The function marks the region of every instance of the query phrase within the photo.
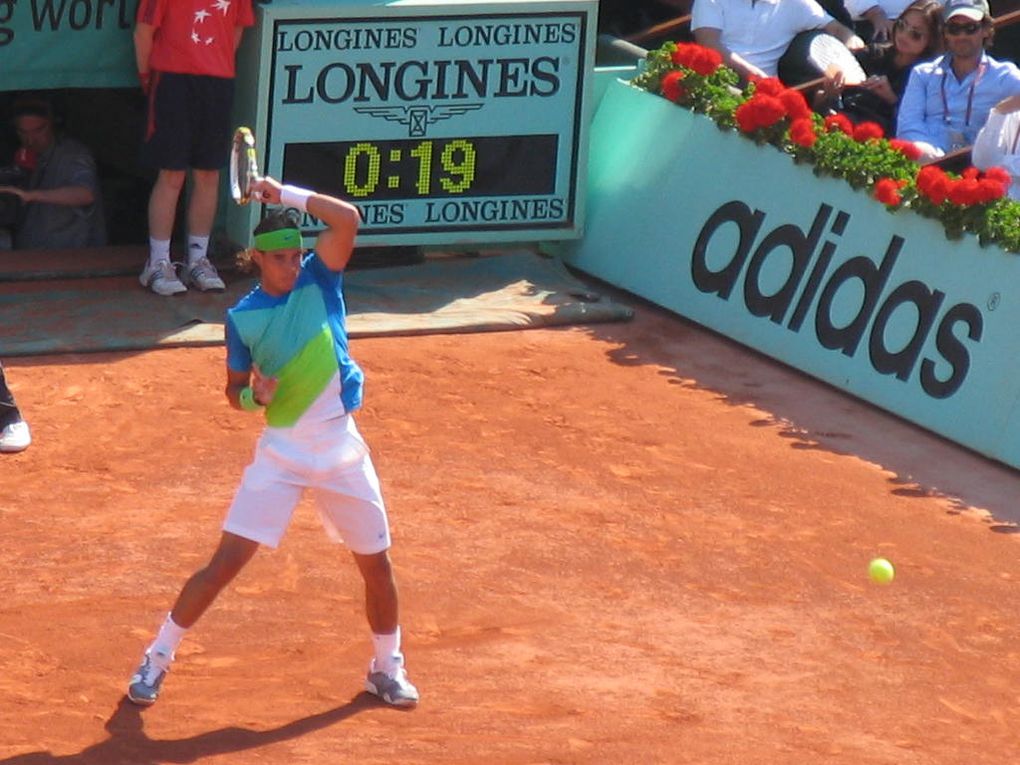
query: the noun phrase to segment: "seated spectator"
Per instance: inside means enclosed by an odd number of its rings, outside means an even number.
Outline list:
[[[950,152],[971,147],[993,106],[1009,96],[1020,93],[1020,70],[1014,63],[997,61],[984,51],[993,38],[994,30],[986,0],[948,0],[944,8],[946,53],[931,62],[918,64],[911,73],[898,112],[897,137],[914,142],[921,151],[921,162],[930,162],[940,159]]]
[[[14,234],[14,246],[18,249],[76,248],[105,245],[106,236],[96,164],[88,148],[74,140],[56,135],[51,104],[43,98],[30,97],[17,101],[13,108],[13,121],[22,149],[22,162],[32,169],[25,187],[10,185],[0,186],[0,192],[17,196],[22,201],[22,210]]]
[[[7,384],[2,363],[0,363],[0,453],[10,453],[23,451],[30,445],[31,439],[29,427],[22,417]]]
[[[1010,174],[1012,181],[1009,190],[1009,198],[1020,201],[1020,95],[1013,95],[999,102],[991,111],[985,124],[979,132],[973,146],[972,155],[972,163],[983,171],[995,166],[1003,168]]]
[[[853,20],[855,29],[867,42],[878,43],[890,41],[895,21],[902,16],[907,7],[911,4],[911,0],[846,0],[845,5]],[[938,0],[940,6],[945,0]]]
[[[837,38],[852,51],[864,48],[864,43],[853,31],[835,20],[814,0],[695,0],[692,15],[692,29],[697,43],[715,49],[723,56],[724,64],[735,70],[744,79],[778,76],[778,61],[798,33],[818,29],[823,30]]]
[[[855,122],[872,121],[881,125],[887,135],[894,135],[896,128],[896,114],[911,71],[917,63],[933,59],[943,51],[943,32],[942,3],[938,0],[914,0],[893,24],[892,42],[882,44],[872,44],[855,55],[868,79],[860,83],[844,86],[843,72],[836,72],[827,78],[825,93],[831,102],[831,109],[845,114]]]

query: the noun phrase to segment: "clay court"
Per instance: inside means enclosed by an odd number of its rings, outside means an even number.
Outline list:
[[[821,763],[927,765],[1015,763],[1020,742],[1020,596],[1019,475],[633,299],[636,316],[629,322],[510,332],[359,339],[352,346],[369,379],[359,423],[373,449],[391,512],[409,670],[424,699],[411,713],[384,708],[361,690],[369,646],[356,573],[347,553],[326,540],[310,503],[302,504],[279,551],[263,551],[186,639],[158,704],[142,712],[123,699],[127,678],[181,583],[211,552],[227,505],[260,427],[258,419],[230,410],[222,396],[223,348],[212,347],[5,359],[14,392],[32,425],[35,442],[27,452],[1,459],[0,529],[0,764],[299,763]],[[898,577],[885,588],[867,580],[867,562],[877,555],[894,561]]]

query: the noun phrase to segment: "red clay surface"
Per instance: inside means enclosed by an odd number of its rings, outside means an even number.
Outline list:
[[[230,410],[222,397],[223,351],[216,348],[6,360],[10,379],[37,440],[28,452],[0,459],[0,765],[202,763],[804,763],[893,764],[1016,763],[1020,742],[1020,537],[1013,534],[1019,476],[672,317],[642,305],[632,323],[504,333],[357,340],[353,347],[370,381],[360,425],[373,449],[391,511],[409,669],[424,698],[412,713],[382,708],[360,691],[369,648],[357,576],[347,553],[326,540],[310,504],[301,505],[280,551],[263,551],[186,639],[158,705],[142,712],[122,700],[126,680],[182,582],[212,552],[222,517],[260,427],[258,419]],[[886,588],[868,582],[867,561],[880,554],[896,563],[897,580]]]

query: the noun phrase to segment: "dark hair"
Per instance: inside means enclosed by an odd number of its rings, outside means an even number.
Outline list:
[[[300,229],[300,220],[296,211],[290,208],[280,208],[269,213],[257,224],[253,231],[253,236],[282,229],[293,228]],[[236,267],[243,272],[251,272],[258,269],[251,256],[251,249],[247,248],[238,252],[235,257]]]
[[[53,122],[54,116],[52,103],[46,97],[32,94],[19,97],[14,103],[11,110],[12,121],[24,116],[31,116],[43,118]]]
[[[280,208],[269,213],[260,221],[253,231],[253,235],[255,235],[288,228],[300,228],[300,220],[295,210],[291,208]]]
[[[943,4],[937,0],[915,0],[902,11],[899,18],[903,18],[908,12],[917,12],[923,16],[928,33],[928,44],[919,56],[919,60],[929,60],[944,52],[944,29]]]

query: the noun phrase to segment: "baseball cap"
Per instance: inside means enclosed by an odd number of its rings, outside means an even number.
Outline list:
[[[960,16],[976,21],[981,21],[987,17],[990,17],[990,10],[987,0],[948,0],[944,6],[943,15],[944,19],[948,20],[953,17]]]

